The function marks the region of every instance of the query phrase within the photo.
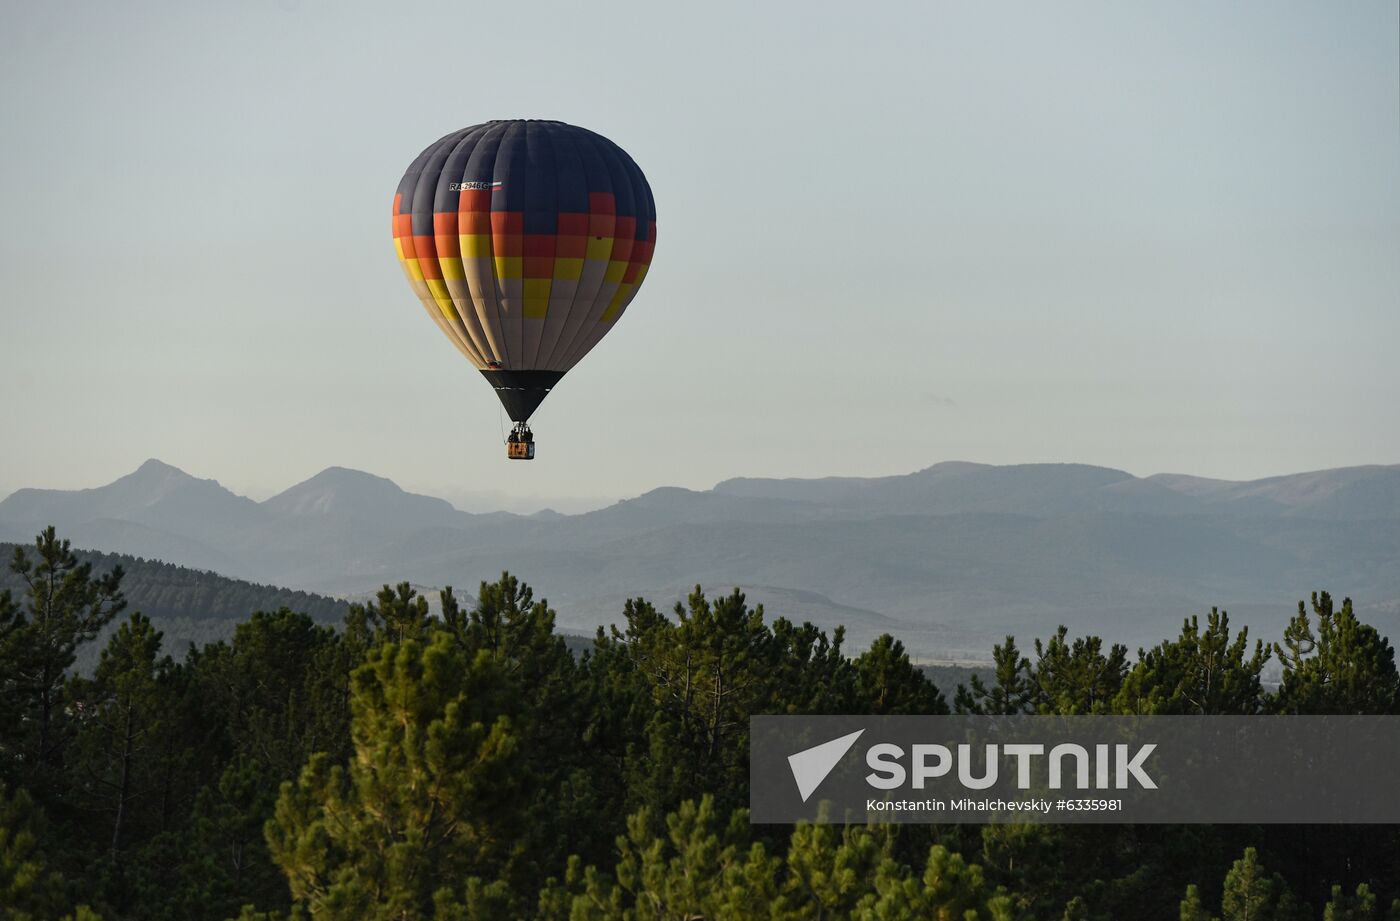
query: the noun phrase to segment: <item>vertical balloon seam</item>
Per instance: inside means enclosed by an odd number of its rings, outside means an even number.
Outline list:
[[[650,256],[646,244],[651,232],[652,211],[649,185],[633,159],[623,149],[613,145],[626,170],[633,189],[634,208],[637,214],[633,244],[623,278],[626,288],[618,291],[601,316],[599,326],[594,330],[593,337],[575,357],[575,362],[580,361],[591,351],[614,326],[630,304],[640,286],[638,278],[644,264],[649,262]]]
[[[619,155],[620,149],[608,139],[584,129],[591,140],[605,152],[604,160],[607,166],[613,193],[615,222],[613,246],[609,258],[608,271],[612,272],[614,262],[624,262],[618,273],[618,281],[609,288],[607,281],[594,304],[587,321],[576,337],[565,360],[570,368],[577,364],[605,334],[607,327],[600,329],[603,317],[621,288],[621,281],[635,245],[635,236],[637,203],[631,176],[624,161]],[[621,225],[625,217],[622,211],[630,211],[633,230],[632,239],[624,239]],[[626,252],[627,262],[617,259],[622,250]],[[627,198],[624,203],[621,193],[625,193]]]
[[[571,365],[567,360],[573,344],[583,328],[587,325],[606,273],[606,259],[600,270],[594,271],[596,264],[590,267],[586,248],[583,275],[569,316],[551,357],[551,367],[562,373],[570,369]],[[612,194],[611,176],[600,152],[590,141],[589,133],[578,128],[572,135],[584,169],[584,178],[588,220],[586,247],[590,245],[594,234],[595,213],[593,209],[593,196],[595,191],[602,192],[605,185],[607,194]],[[585,280],[591,284],[585,288]]]
[[[486,125],[478,125],[463,132],[444,162],[443,169],[438,178],[438,196],[434,204],[435,229],[441,217],[455,243],[460,274],[457,287],[463,293],[460,304],[458,296],[449,289],[454,305],[478,356],[473,363],[478,370],[486,368],[493,357],[489,339],[481,326],[480,319],[467,277],[467,256],[463,253],[460,212],[463,193],[460,189],[454,194],[449,187],[454,183],[459,185],[465,181],[467,166],[472,153],[485,131]],[[452,208],[439,211],[440,204],[445,208],[449,202]],[[444,197],[444,184],[448,186]]]
[[[579,164],[582,187],[582,194],[584,233],[584,257],[579,279],[570,306],[567,320],[555,341],[550,357],[550,368],[562,372],[569,370],[566,359],[570,344],[586,320],[602,279],[603,272],[598,272],[596,282],[584,284],[589,270],[587,257],[589,242],[592,238],[591,195],[594,189],[590,167],[590,152],[595,165],[600,162],[595,149],[583,149],[586,142],[578,131],[568,133],[568,141]]]
[[[551,288],[550,306],[547,311],[544,335],[548,336],[551,326],[555,331],[553,338],[546,340],[542,339],[537,366],[542,369],[554,370],[554,356],[577,298],[581,279],[574,278],[567,303],[556,303],[557,287]],[[550,139],[554,150],[556,169],[563,173],[563,163],[566,159],[576,166],[575,182],[582,182],[583,198],[586,208],[586,175],[580,158],[567,131],[551,130]],[[564,232],[561,220],[565,213],[573,215],[574,211],[564,212],[565,198],[577,194],[578,189],[571,189],[568,196],[561,186],[557,197],[556,238],[553,278],[555,286],[560,282],[561,260],[568,258],[559,255]]]
[[[518,303],[515,307],[515,327],[518,336],[519,354],[514,356],[511,366],[512,370],[522,370],[527,368],[526,355],[527,334],[525,316],[524,232],[527,205],[534,179],[530,165],[530,125],[527,119],[519,123],[517,149],[511,160],[511,175],[523,174],[525,179],[513,178],[519,192],[518,211],[509,208],[514,202],[507,192],[508,214],[518,214],[519,235],[516,246],[519,251],[519,275],[515,287],[519,292]]]
[[[440,306],[432,296],[429,288],[422,278],[421,264],[413,238],[413,197],[424,166],[430,158],[434,149],[444,139],[440,139],[420,153],[404,176],[395,197],[394,207],[397,212],[394,216],[397,225],[394,229],[398,244],[397,248],[401,266],[413,289],[431,318],[459,351],[470,360],[471,356],[459,338],[443,316]],[[414,279],[412,270],[415,266],[419,271],[420,279]],[[407,233],[402,232],[403,221],[407,221]],[[408,201],[408,210],[404,209],[405,196]],[[410,266],[410,258],[415,265]]]
[[[415,254],[423,280],[440,311],[443,307],[430,281],[441,279],[436,253],[436,243],[432,230],[432,209],[430,204],[425,208],[422,202],[427,197],[426,188],[435,184],[434,160],[439,156],[444,143],[445,137],[432,145],[413,188],[413,195],[410,207],[410,219]],[[427,233],[422,227],[426,209]],[[444,312],[449,322],[453,319]],[[434,279],[435,273],[440,278]]]
[[[628,291],[612,314],[609,324],[609,330],[619,321],[635,298],[648,271],[654,251],[655,235],[655,208],[650,186],[640,168],[628,153],[619,148],[619,152],[630,168],[635,188],[634,193],[638,203],[638,222],[634,247],[626,276],[630,278]]]
[[[540,367],[538,359],[548,314],[549,293],[554,283],[555,254],[557,250],[559,202],[558,169],[548,123],[532,122],[527,124],[527,161],[531,182],[524,205],[524,270],[523,321],[525,325],[525,362],[527,367],[535,369]],[[541,233],[539,223],[551,225],[549,233]],[[539,251],[546,248],[549,256],[542,256]],[[548,268],[542,272],[546,259]]]
[[[523,163],[526,179],[520,201],[521,253],[521,294],[520,317],[522,350],[520,361],[520,368],[535,368],[531,352],[534,329],[531,319],[531,276],[532,260],[529,255],[533,211],[532,207],[544,192],[545,169],[536,167],[539,155],[538,136],[539,132],[534,121],[526,121],[524,126]]]
[[[540,327],[540,338],[538,343],[535,367],[547,370],[546,340],[551,327],[551,314],[556,308],[556,292],[564,281],[560,277],[563,230],[561,220],[570,191],[566,186],[570,179],[565,170],[564,159],[567,155],[561,148],[562,133],[555,122],[547,122],[542,133],[543,144],[547,145],[553,170],[552,181],[553,185],[552,206],[552,236],[548,266],[549,285]],[[553,343],[548,345],[551,351]]]
[[[477,366],[479,370],[488,367],[496,358],[492,335],[482,322],[482,313],[472,289],[472,277],[469,273],[467,257],[464,251],[462,256],[464,303],[461,312],[470,315],[470,327],[479,340],[479,349],[484,360]],[[469,143],[453,175],[448,177],[449,181],[465,182],[469,181],[470,166],[488,131],[488,126],[483,125],[472,131],[469,137]],[[459,189],[454,215],[459,251],[463,251],[463,201],[468,200],[469,192]],[[473,261],[472,268],[477,275],[479,287],[479,274],[476,270],[479,263]]]
[[[619,272],[618,286],[605,305],[587,339],[582,342],[571,357],[575,364],[582,360],[602,339],[612,327],[619,313],[618,306],[630,301],[630,292],[634,287],[628,279],[644,248],[639,245],[647,224],[644,188],[644,181],[631,158],[616,144],[603,137],[602,141],[609,146],[625,178],[631,202],[631,231],[625,246],[626,257]]]
[[[631,277],[630,287],[625,298],[614,313],[609,324],[609,330],[617,323],[635,299],[648,272],[655,252],[656,232],[656,216],[654,196],[645,175],[630,155],[619,147],[619,152],[630,166],[637,191],[639,217],[637,231],[637,240],[627,274]]]
[[[492,182],[501,181],[501,197],[506,206],[501,220],[497,222],[496,193],[493,189],[490,209],[492,224],[491,240],[492,256],[492,279],[495,289],[496,320],[499,340],[505,353],[501,358],[502,368],[509,370],[514,370],[514,352],[519,351],[512,348],[508,311],[511,306],[501,274],[502,264],[500,260],[509,256],[498,254],[498,250],[507,244],[508,226],[509,199],[514,187],[510,166],[517,123],[512,122],[507,124],[497,148],[493,166]],[[496,230],[498,224],[504,230],[499,239]]]
[[[520,294],[519,317],[521,353],[514,368],[524,369],[532,367],[530,352],[531,331],[528,315],[529,292],[528,249],[531,201],[536,195],[537,171],[534,167],[534,122],[526,120],[523,125],[522,159],[518,161],[523,167],[522,171],[527,178],[521,186],[519,203],[520,243]]]
[[[497,291],[498,323],[506,354],[503,365],[506,370],[515,370],[519,358],[518,333],[514,328],[516,306],[510,292],[509,279],[504,275],[509,267],[510,249],[510,201],[517,187],[514,175],[515,137],[519,132],[517,122],[510,122],[497,150],[494,176],[502,177],[501,196],[504,206],[499,212],[496,205],[496,195],[493,190],[491,209],[492,221],[493,272]],[[499,225],[501,232],[496,232]]]
[[[424,278],[437,308],[443,315],[454,336],[460,340],[470,355],[476,351],[460,314],[448,288],[438,245],[436,219],[436,200],[442,167],[458,137],[466,133],[466,129],[444,137],[433,145],[415,184],[413,208],[413,219],[416,223],[421,208],[420,200],[428,200],[426,212],[432,251],[430,264],[424,271]],[[441,296],[434,290],[429,277],[430,272],[437,275],[436,279],[441,287]],[[442,300],[446,300],[451,306],[451,317],[443,307]],[[421,269],[423,255],[419,253]],[[415,239],[415,251],[419,244]]]
[[[613,226],[609,252],[604,262],[602,279],[590,298],[587,311],[575,329],[561,356],[559,369],[563,371],[570,370],[576,362],[574,356],[581,341],[587,338],[605,306],[604,298],[610,298],[612,293],[608,288],[607,276],[617,244],[617,207],[618,190],[616,177],[606,144],[600,143],[604,139],[590,131],[580,129],[579,138],[593,149],[599,168],[599,177],[607,179],[607,196],[613,200]],[[590,215],[592,212],[592,204],[590,200]]]
[[[495,260],[491,205],[494,193],[489,189],[495,177],[496,163],[501,141],[510,125],[505,122],[495,121],[489,123],[469,158],[464,177],[478,177],[470,181],[485,182],[485,211],[475,211],[478,222],[484,221],[484,233],[478,234],[477,247],[486,249],[484,253],[477,253],[472,267],[477,276],[477,293],[472,294],[473,306],[490,345],[491,361],[488,366],[504,366],[509,358],[499,320],[500,306],[498,284],[495,277]],[[485,275],[480,274],[483,266],[487,269]],[[493,314],[496,318],[495,322],[490,322]]]

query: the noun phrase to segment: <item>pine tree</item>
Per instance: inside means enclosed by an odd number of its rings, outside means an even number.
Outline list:
[[[1276,712],[1295,714],[1400,714],[1400,678],[1389,642],[1373,627],[1358,621],[1349,598],[1344,600],[1341,611],[1334,613],[1332,598],[1327,592],[1314,593],[1311,599],[1312,612],[1317,618],[1317,632],[1313,632],[1305,605],[1300,600],[1297,613],[1285,630],[1284,642],[1274,647],[1284,667],[1283,679],[1273,704]]]
[[[347,619],[353,624],[363,624],[363,629],[368,629],[371,644],[392,643],[423,639],[429,629],[430,619],[428,601],[418,594],[408,582],[402,582],[393,588],[385,584],[378,593],[375,601],[362,605],[353,605]]]
[[[987,715],[1014,715],[1033,711],[1036,691],[1029,660],[1020,654],[1013,636],[1007,635],[1004,643],[993,647],[995,684],[989,690],[978,675],[972,675],[968,686],[959,686],[955,699],[955,709],[957,713]]]
[[[1198,887],[1193,884],[1187,887],[1186,894],[1180,905],[1180,921],[1214,921],[1213,916],[1203,907]]]
[[[1225,877],[1222,901],[1222,921],[1302,921],[1302,915],[1287,885],[1277,874],[1269,875],[1259,862],[1256,848],[1246,848],[1242,858],[1236,861]]]
[[[653,822],[645,808],[627,819],[627,834],[618,839],[618,857],[614,878],[572,860],[563,884],[551,882],[540,895],[541,917],[567,917],[575,921],[695,921],[699,919],[733,919],[739,921],[796,917],[783,911],[784,903],[778,892],[780,860],[768,856],[762,844],[748,844],[749,827],[745,810],[737,810],[725,822],[717,811],[713,798],[706,796],[699,802],[687,801],[665,819],[663,834],[653,833]]]
[[[518,883],[531,892],[573,852],[594,852],[611,841],[610,823],[618,814],[605,812],[592,782],[593,764],[586,734],[586,698],[579,697],[579,667],[562,638],[554,632],[555,613],[544,599],[536,600],[532,588],[505,571],[496,583],[481,582],[474,607],[463,613],[450,587],[442,592],[443,622],[469,658],[485,654],[503,672],[515,699],[512,727],[520,755],[518,778],[533,791],[522,811],[519,843],[529,855],[529,871]]]
[[[45,921],[63,916],[65,921],[98,921],[97,916],[85,905],[78,905],[72,914],[64,915],[70,908],[67,884],[62,875],[50,868],[43,844],[47,828],[46,818],[24,790],[12,793],[0,782],[0,919],[7,921]]]
[[[870,693],[874,691],[873,683],[862,689],[859,660],[847,659],[843,649],[845,630],[837,625],[829,639],[825,632],[809,622],[798,624],[779,616],[769,626],[770,638],[766,640],[767,701],[755,701],[749,713],[871,713]],[[929,683],[926,688],[917,682],[924,677],[911,664],[901,645],[890,648],[883,665],[893,698],[907,706],[932,708],[929,712],[947,712],[937,710],[942,695]]]
[[[613,640],[623,644],[628,672],[638,680],[634,687],[650,698],[644,736],[637,744],[638,757],[630,761],[631,809],[649,805],[652,817],[664,815],[683,801],[711,793],[719,798],[722,811],[736,808],[746,803],[748,786],[748,718],[752,713],[785,712],[787,669],[781,668],[781,647],[764,621],[762,606],[750,609],[739,590],[710,601],[698,585],[685,604],[675,606],[675,621],[668,620],[647,603],[638,600],[627,605],[628,627]]]
[[[1096,636],[1077,638],[1071,643],[1067,642],[1068,627],[1061,625],[1054,636],[1043,644],[1038,638],[1035,642],[1037,660],[1034,670],[1038,710],[1043,713],[1064,715],[1097,714],[1108,713],[1128,671],[1126,647],[1115,643],[1105,655],[1102,650],[1102,639]]]
[[[142,802],[156,792],[158,773],[153,769],[164,707],[158,684],[162,672],[174,667],[169,658],[160,658],[161,635],[141,613],[133,613],[113,634],[103,650],[93,679],[74,681],[70,695],[80,716],[70,764],[74,787],[87,809],[106,817],[107,856],[118,873],[122,870],[122,853]]]
[[[339,762],[349,755],[349,709],[350,675],[359,664],[359,653],[331,627],[316,624],[309,616],[283,608],[275,612],[256,611],[235,629],[232,640],[210,645],[194,660],[196,685],[204,708],[219,713],[220,728],[227,734],[234,758],[256,761],[275,788],[281,781],[293,778],[312,753],[324,751]]]
[[[883,634],[863,653],[853,661],[856,678],[856,691],[865,712],[876,715],[913,714],[935,715],[948,713],[948,706],[942,694],[911,661],[902,643],[888,634]]]
[[[884,860],[876,871],[872,884],[873,892],[865,896],[851,916],[852,921],[916,921],[920,919],[943,919],[965,921],[1011,921],[1015,916],[1013,901],[1007,894],[994,889],[985,882],[982,869],[975,864],[967,864],[961,856],[939,844],[930,850],[922,875],[916,876],[892,860]]]
[[[277,799],[277,784],[265,775],[262,765],[247,760],[228,765],[216,783],[201,790],[190,809],[188,824],[156,838],[140,855],[139,878],[133,884],[133,905],[129,912],[131,917],[221,921],[237,914],[244,904],[254,904],[264,910],[281,910],[290,906],[285,878],[270,857],[263,830]]]
[[[437,631],[425,646],[415,640],[385,644],[355,673],[351,700],[353,753],[348,765],[334,764],[324,753],[313,756],[296,782],[284,784],[266,834],[273,857],[287,875],[294,898],[316,919],[390,919],[433,916],[439,910],[464,910],[474,891],[476,904],[499,899],[506,882],[493,882],[484,896],[483,881],[508,879],[519,854],[517,844],[522,806],[529,800],[516,772],[521,763],[512,721],[518,697],[497,660],[484,650],[470,658],[449,633]]]
[[[892,858],[894,837],[889,827],[873,829],[849,825],[841,827],[824,821],[813,823],[798,823],[791,835],[785,860],[786,880],[782,889],[791,917],[820,919],[848,917],[867,893],[876,870],[883,862]]]
[[[1087,904],[1082,896],[1075,896],[1066,905],[1061,921],[1090,921],[1091,916]]]
[[[1262,704],[1260,676],[1270,655],[1261,641],[1257,642],[1251,655],[1248,646],[1248,628],[1241,628],[1232,640],[1227,613],[1211,608],[1204,632],[1196,615],[1185,621],[1179,637],[1147,651],[1139,651],[1139,661],[1128,673],[1114,703],[1116,712],[1132,714],[1245,715],[1261,712]]]
[[[74,663],[78,646],[92,640],[126,605],[120,589],[123,574],[120,566],[105,575],[93,576],[91,563],[81,563],[66,540],[57,540],[53,526],[37,535],[32,559],[23,547],[16,547],[9,567],[26,585],[23,610],[16,612],[11,602],[0,607],[0,643],[0,706],[12,742],[6,741],[2,752],[11,775],[23,779],[37,791],[47,790],[58,776],[65,739],[62,704],[67,673]]]
[[[1360,883],[1352,896],[1346,895],[1340,885],[1334,885],[1331,890],[1331,897],[1324,907],[1323,921],[1379,921],[1377,907],[1377,898],[1366,883]]]

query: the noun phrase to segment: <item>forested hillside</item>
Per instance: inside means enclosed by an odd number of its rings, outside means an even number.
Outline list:
[[[231,637],[235,626],[253,611],[285,608],[304,613],[317,623],[340,624],[348,608],[347,602],[317,594],[228,578],[212,572],[126,555],[79,549],[73,552],[80,561],[91,563],[94,573],[107,573],[118,567],[124,571],[123,592],[129,609],[143,613],[163,634],[166,651],[181,653],[189,643],[201,644]],[[19,545],[0,542],[0,591],[7,590],[19,596],[27,589],[26,581],[8,565]],[[96,663],[97,649],[90,644],[79,651],[78,669],[87,673]]]
[[[304,613],[319,623],[339,623],[344,617],[349,604],[338,599],[312,593],[228,578],[212,572],[126,555],[78,549],[73,552],[80,561],[92,563],[95,573],[106,573],[119,566],[124,570],[123,592],[130,607],[154,619],[189,617],[214,620],[230,619],[243,620],[253,610],[274,610],[284,607]],[[26,589],[25,580],[6,565],[0,572],[0,589],[20,593]],[[0,558],[9,563],[19,545],[0,542]]]
[[[748,716],[769,713],[1050,713],[1273,714],[1400,713],[1400,683],[1390,642],[1325,593],[1301,604],[1283,635],[1256,639],[1221,611],[1187,618],[1175,636],[1138,653],[1063,629],[1026,644],[1009,637],[994,648],[992,675],[937,689],[889,635],[852,657],[842,635],[751,608],[741,592],[709,597],[698,590],[669,614],[638,598],[625,602],[617,629],[600,630],[584,656],[573,655],[555,629],[555,611],[511,574],[480,585],[470,609],[446,588],[436,617],[406,582],[348,610],[340,631],[291,610],[251,612],[230,638],[173,657],[149,617],[129,612],[117,573],[99,574],[48,531],[13,561],[32,589],[0,598],[0,917],[20,919],[520,919],[757,919],[1169,921],[1284,921],[1400,918],[1400,829],[1389,826],[755,826],[748,823]],[[75,654],[114,623],[90,678],[70,675]],[[1281,660],[1282,682],[1271,692],[1258,679],[1270,658]]]

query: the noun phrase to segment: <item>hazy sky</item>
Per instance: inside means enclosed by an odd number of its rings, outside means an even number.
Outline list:
[[[1070,461],[1237,478],[1400,459],[1400,16],[1393,0],[1371,3],[577,3],[2,3],[0,22],[0,390],[5,396],[0,496],[19,486],[84,487],[108,482],[151,455],[260,497],[338,463],[484,508],[489,494],[522,502],[631,495],[662,483],[704,488],[728,476],[904,473],[948,458],[989,462]],[[465,125],[507,117],[552,117],[598,130],[631,152],[657,197],[659,240],[650,275],[626,317],[535,414],[539,460],[506,462],[497,398],[432,324],[400,274],[390,238],[390,202],[401,172],[428,142]]]

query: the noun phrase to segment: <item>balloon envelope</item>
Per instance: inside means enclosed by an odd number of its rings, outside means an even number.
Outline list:
[[[556,121],[508,120],[487,122],[449,134],[423,150],[404,174],[393,201],[393,235],[399,259],[412,287],[439,328],[491,383],[513,421],[524,423],[560,378],[597,344],[623,314],[646,275],[656,240],[655,208],[650,188],[640,169],[621,148],[594,132]]]

